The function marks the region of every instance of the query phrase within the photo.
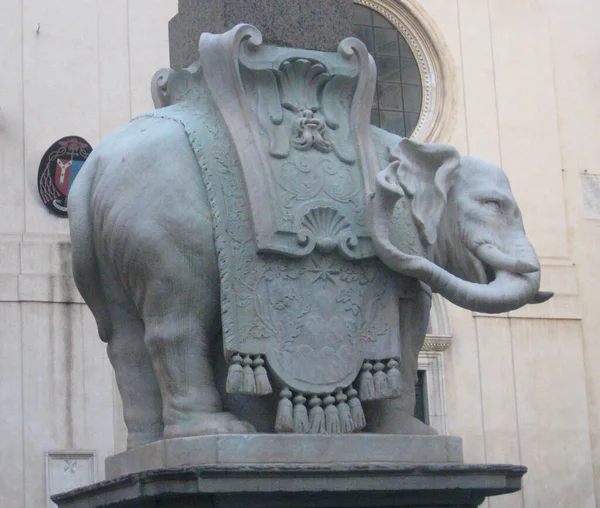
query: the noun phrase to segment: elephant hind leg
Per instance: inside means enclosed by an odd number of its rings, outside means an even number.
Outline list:
[[[129,223],[127,269],[121,270],[129,275],[128,284],[145,326],[144,341],[150,356],[162,397],[164,429],[165,438],[220,433],[242,433],[252,431],[252,426],[225,412],[215,383],[213,349],[212,344],[217,338],[216,328],[220,317],[219,271],[213,237],[212,222],[196,200],[190,200],[178,217],[141,216]],[[185,200],[178,197],[159,211],[170,212]]]
[[[152,356],[155,370],[160,383],[164,403],[163,414],[165,425],[164,434],[166,438],[225,433],[245,433],[254,431],[252,425],[223,410],[221,400],[214,380],[212,350],[208,334],[190,312],[186,315],[155,317],[147,320],[145,341]]]
[[[123,403],[123,414],[128,433],[127,445],[128,449],[146,444],[163,438],[164,423],[163,425],[161,395],[153,368],[151,360],[144,342],[144,325],[140,318],[134,313],[128,313],[122,306],[110,305],[110,312],[113,325],[113,333],[107,345],[107,353],[115,372],[117,384]]]

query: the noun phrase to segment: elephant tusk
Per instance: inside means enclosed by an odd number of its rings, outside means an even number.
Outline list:
[[[554,292],[550,291],[538,291],[530,301],[529,303],[532,304],[538,304],[543,303],[547,301],[554,296]]]
[[[539,271],[540,267],[536,264],[526,262],[507,254],[501,252],[495,245],[489,244],[483,244],[475,249],[474,254],[482,261],[486,263],[496,270],[505,270],[510,272],[523,274],[528,273],[533,273]]]

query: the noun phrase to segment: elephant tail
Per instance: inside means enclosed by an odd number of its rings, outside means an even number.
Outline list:
[[[93,231],[90,209],[91,192],[98,167],[99,157],[92,152],[74,181],[68,195],[68,211],[72,249],[72,266],[75,283],[84,300],[94,315],[97,324],[99,336],[104,342],[108,341],[112,333],[112,326],[100,277],[100,272],[94,246]]]

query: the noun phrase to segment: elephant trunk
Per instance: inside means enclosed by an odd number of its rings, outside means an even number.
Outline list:
[[[488,284],[472,283],[459,278],[431,263],[433,267],[430,271],[423,274],[421,280],[430,286],[434,292],[438,292],[448,300],[460,306],[477,312],[498,313],[514,310],[528,303],[537,303],[544,300],[543,296],[537,298],[540,280],[540,272],[524,274],[518,274],[504,270],[496,271],[494,280]]]
[[[394,246],[389,239],[389,229],[392,222],[395,204],[401,196],[397,189],[381,178],[379,182],[379,191],[372,196],[370,219],[373,245],[380,259],[389,267],[398,272],[415,278],[430,286],[433,291],[439,293],[454,304],[475,311],[489,313],[497,313],[510,311],[529,303],[540,303],[550,298],[553,293],[538,293],[540,280],[539,263],[532,248],[528,243],[528,249],[523,249],[526,257],[517,259],[501,253],[490,246],[480,246],[473,254],[494,271],[494,279],[487,284],[474,283],[461,279],[425,258],[404,253]]]

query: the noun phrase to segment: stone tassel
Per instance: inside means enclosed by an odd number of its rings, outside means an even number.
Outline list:
[[[250,356],[246,355],[243,360],[243,393],[248,394],[256,394],[256,384],[254,374],[252,367],[253,362]]]
[[[337,407],[340,424],[340,429],[342,433],[349,433],[353,432],[354,428],[354,423],[351,414],[350,408],[346,402],[348,397],[343,393],[341,389],[338,389],[335,396],[337,404]]]
[[[370,400],[374,399],[375,395],[375,389],[373,377],[371,371],[373,367],[371,363],[367,359],[363,364],[361,373],[358,378],[358,393],[361,400]]]
[[[232,363],[229,367],[228,372],[226,383],[226,393],[238,393],[242,392],[243,388],[243,382],[244,376],[242,364],[242,357],[237,353],[231,358]]]
[[[309,413],[310,433],[324,433],[326,429],[325,426],[325,421],[323,408],[321,407],[322,401],[318,396],[314,395],[310,398],[309,404],[310,408]]]
[[[275,424],[275,429],[277,433],[289,432],[293,432],[294,430],[293,405],[291,399],[292,393],[286,386],[280,393],[281,398],[279,402],[277,412]]]
[[[366,421],[365,417],[360,400],[357,396],[357,391],[352,387],[347,391],[348,403],[350,410],[351,414],[354,425],[354,430],[359,430],[363,429],[366,425]]]
[[[373,374],[374,388],[374,399],[380,399],[384,398],[388,396],[388,389],[387,376],[384,370],[386,365],[380,361],[378,361],[374,364],[373,369],[376,372]]]
[[[293,414],[293,431],[296,433],[309,433],[310,428],[307,409],[305,405],[306,399],[302,394],[298,394],[293,399],[294,403]]]
[[[397,367],[398,367],[399,363],[396,359],[393,358],[388,361],[387,366],[388,369],[387,374],[387,378],[388,390],[389,396],[394,397],[400,395],[401,389],[401,374]]]
[[[272,388],[268,376],[267,372],[264,366],[265,360],[261,356],[257,356],[253,362],[255,383],[256,387],[256,395],[266,395],[272,393]]]
[[[328,433],[336,433],[336,434],[341,432],[340,421],[338,409],[335,405],[336,399],[331,395],[329,395],[324,398],[323,403],[325,407],[324,411],[325,419],[325,431]]]

